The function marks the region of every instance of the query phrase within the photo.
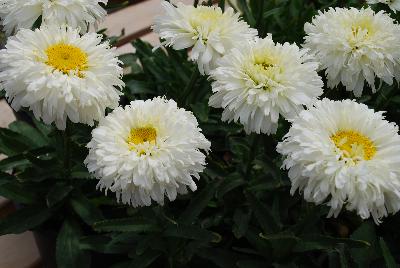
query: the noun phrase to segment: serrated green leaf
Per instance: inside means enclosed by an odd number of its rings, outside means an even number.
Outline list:
[[[351,239],[343,238],[337,238],[328,236],[318,235],[307,235],[303,236],[300,236],[301,240],[296,245],[292,251],[299,252],[303,252],[315,250],[322,250],[331,249],[335,247],[340,243],[345,244],[351,248],[367,248],[371,246],[367,241]]]

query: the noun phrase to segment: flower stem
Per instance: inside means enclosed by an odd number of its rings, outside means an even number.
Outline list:
[[[253,165],[252,165],[255,158],[257,149],[259,145],[260,138],[260,134],[254,134],[250,150],[249,155],[249,157],[245,175],[246,180],[247,179],[249,179]]]
[[[65,130],[63,133],[63,137],[64,155],[64,177],[65,179],[69,179],[70,177],[70,127],[68,122],[67,121]]]
[[[192,74],[188,83],[185,87],[183,91],[183,93],[181,97],[181,103],[184,104],[187,98],[192,91],[192,89],[195,84],[200,76],[200,74],[197,68],[196,68]]]

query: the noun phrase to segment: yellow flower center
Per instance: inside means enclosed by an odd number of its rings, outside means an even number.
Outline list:
[[[351,34],[349,37],[349,43],[353,50],[355,50],[359,49],[363,42],[364,42],[374,33],[373,29],[373,25],[371,21],[367,18],[364,18],[364,19],[357,22],[350,26],[351,28]]]
[[[256,54],[252,63],[248,64],[243,68],[245,68],[245,72],[256,85],[265,90],[271,90],[279,84],[279,77],[282,72],[281,68],[278,64],[278,60],[271,55],[269,51],[264,51]]]
[[[46,49],[47,59],[46,64],[56,69],[65,74],[70,74],[71,71],[79,77],[83,78],[85,76],[82,72],[88,69],[88,57],[86,53],[79,48],[75,46],[63,43],[59,43],[51,46]]]
[[[202,26],[206,24],[208,24],[212,27],[216,26],[219,18],[223,15],[222,14],[219,10],[212,7],[203,6],[199,6],[200,7],[197,7],[195,13],[194,11],[191,17],[190,16],[189,23],[190,23],[192,27],[197,28]]]
[[[157,130],[152,127],[142,127],[138,128],[132,128],[128,137],[127,140],[128,145],[130,150],[133,150],[137,147],[135,146],[146,142],[155,143],[157,136],[157,132],[155,131]]]
[[[330,137],[334,143],[336,147],[342,151],[344,158],[351,159],[356,163],[360,160],[364,159],[365,160],[371,160],[377,152],[376,148],[373,142],[366,136],[356,131],[350,130],[345,130],[343,131],[339,131]]]

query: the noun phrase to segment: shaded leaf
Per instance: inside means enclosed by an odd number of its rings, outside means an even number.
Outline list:
[[[382,237],[379,238],[379,243],[382,253],[383,256],[385,261],[386,267],[391,268],[396,268],[398,267],[386,243]]]
[[[93,228],[97,231],[104,231],[125,232],[154,232],[159,231],[159,228],[152,222],[148,220],[132,218],[125,218],[121,219],[117,219],[100,221],[93,224]]]
[[[67,219],[65,220],[60,232],[58,235],[56,245],[56,255],[57,265],[59,268],[84,267],[90,267],[90,255],[86,251],[82,251],[79,246],[79,239],[81,235],[81,231],[79,225],[75,222]]]
[[[36,206],[28,206],[20,209],[9,215],[5,218],[0,220],[0,235],[11,234],[17,234],[22,233],[28,230],[31,230],[37,227],[48,219],[49,219],[51,215],[51,211],[47,208]]]

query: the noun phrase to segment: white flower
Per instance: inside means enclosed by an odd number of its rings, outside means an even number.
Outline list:
[[[400,1],[398,0],[367,0],[367,3],[370,4],[375,4],[380,3],[387,4],[391,10],[392,9],[395,12],[400,10]]]
[[[162,7],[164,8],[165,14],[157,17],[153,29],[164,40],[163,45],[172,46],[177,50],[193,47],[191,52],[190,59],[197,62],[199,70],[202,74],[208,74],[210,70],[214,68],[216,60],[238,44],[254,39],[257,34],[257,30],[249,28],[248,24],[238,19],[240,14],[235,14],[232,8],[227,8],[224,13],[219,7],[198,6],[197,8],[190,5],[185,5],[179,2],[176,7],[167,2],[163,2]]]
[[[324,13],[320,11],[318,15],[312,19],[312,23],[306,23],[304,28],[307,35],[305,38],[305,47],[310,49],[321,63],[320,70],[326,69],[329,88],[335,88],[340,82],[345,86],[348,91],[353,91],[354,95],[358,97],[362,95],[365,79],[374,92],[376,92],[375,84],[375,76],[389,84],[393,84],[393,76],[399,81],[400,75],[399,63],[400,53],[400,26],[387,14],[382,11],[377,13],[369,8],[358,10],[354,8],[347,9],[345,8],[331,8]]]
[[[59,129],[65,129],[67,117],[74,123],[78,122],[93,125],[94,120],[98,121],[103,116],[107,107],[114,108],[118,106],[120,92],[114,86],[123,87],[123,83],[120,79],[122,75],[122,69],[119,65],[119,61],[116,57],[115,49],[110,47],[108,43],[100,43],[103,36],[93,33],[80,36],[77,29],[56,26],[52,27],[44,26],[34,31],[22,28],[15,36],[9,38],[5,49],[0,51],[0,79],[1,87],[5,89],[6,95],[11,102],[12,107],[17,111],[22,107],[29,107],[33,112],[36,118],[40,118],[47,124],[54,122]]]
[[[223,107],[222,121],[238,121],[243,124],[247,133],[253,132],[260,133],[275,133],[280,115],[290,120],[303,110],[303,105],[308,105],[314,102],[323,92],[323,83],[316,71],[319,65],[306,54],[306,50],[299,49],[295,44],[283,43],[285,44],[274,43],[271,36],[264,38],[239,48],[235,48],[218,62],[218,67],[211,74],[211,78],[215,80],[212,85],[213,93],[209,101],[209,105],[216,108]]]
[[[384,120],[383,112],[376,112],[365,105],[350,100],[334,101],[323,99],[307,110],[300,113],[282,142],[278,144],[277,151],[285,156],[284,165],[289,171],[289,177],[292,183],[292,195],[298,189],[303,192],[304,197],[307,201],[319,204],[328,199],[327,205],[331,207],[329,216],[337,216],[343,207],[351,211],[355,210],[361,218],[366,219],[372,216],[375,222],[379,223],[381,218],[400,209],[400,138],[397,125]]]
[[[41,15],[42,19],[42,22],[50,25],[62,25],[66,24],[73,28],[80,28],[82,33],[87,33],[88,25],[92,25],[96,26],[98,22],[104,19],[106,12],[100,5],[100,3],[107,4],[108,0],[0,0],[0,16],[7,35],[21,28],[30,29]]]
[[[201,150],[208,151],[210,147],[210,143],[202,134],[196,119],[192,113],[178,108],[176,102],[159,97],[144,101],[138,100],[123,108],[119,107],[106,117],[100,121],[99,125],[92,133],[92,141],[88,144],[89,154],[85,161],[89,171],[93,173],[100,180],[98,187],[116,192],[118,201],[122,198],[123,203],[135,206],[149,206],[153,200],[160,204],[164,204],[164,194],[173,202],[177,195],[186,193],[188,186],[193,192],[197,188],[192,176],[199,179],[199,173],[203,171],[205,163],[205,156]]]

